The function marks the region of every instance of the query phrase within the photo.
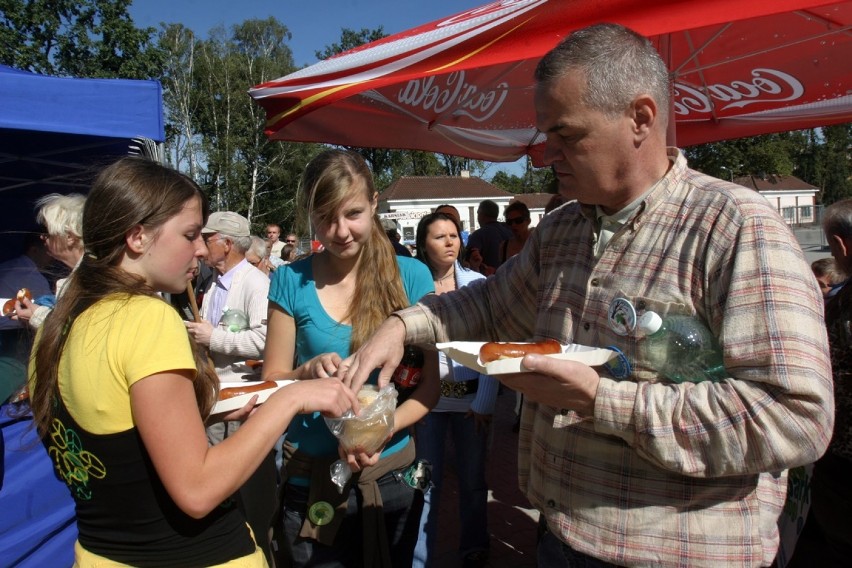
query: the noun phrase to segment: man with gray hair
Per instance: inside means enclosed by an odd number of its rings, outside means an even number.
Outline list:
[[[814,462],[828,447],[834,416],[830,363],[823,319],[823,300],[795,237],[767,200],[753,191],[690,169],[682,152],[666,145],[670,90],[668,69],[650,41],[621,25],[601,24],[575,31],[543,58],[536,69],[534,99],[537,129],[545,135],[543,158],[553,169],[567,204],[544,216],[522,251],[489,277],[447,294],[425,296],[416,306],[394,313],[354,355],[341,363],[343,381],[357,391],[376,367],[383,387],[402,357],[404,344],[426,345],[447,341],[555,341],[615,349],[617,355],[604,367],[543,355],[526,355],[520,373],[494,376],[525,396],[519,439],[519,485],[540,514],[539,567],[592,566],[770,566],[779,547],[778,520],[785,502],[788,469]],[[723,377],[707,377],[701,368],[686,369],[679,377],[664,371],[680,357],[696,358],[666,344],[667,364],[658,364],[650,347],[660,336],[649,320],[682,321],[708,329],[720,345],[703,348],[723,357]]]
[[[244,365],[245,359],[262,359],[266,341],[269,277],[247,261],[246,254],[252,244],[249,221],[233,211],[213,212],[201,232],[208,249],[207,264],[214,269],[216,276],[204,296],[200,310],[201,322],[185,322],[189,332],[198,343],[207,347],[221,382],[240,382],[247,371]],[[276,484],[274,454],[270,453],[236,494],[237,500],[255,534],[259,545],[269,560],[270,552],[266,535],[274,508],[270,495],[274,495]],[[219,443],[239,428],[240,422],[215,422],[207,427],[207,437],[211,444]],[[239,310],[248,318],[242,322],[231,321],[229,316],[223,318],[228,310]]]
[[[243,364],[246,359],[262,359],[266,339],[269,278],[246,260],[246,253],[251,245],[250,227],[247,218],[233,212],[213,212],[201,232],[208,248],[207,264],[215,270],[217,276],[204,295],[200,310],[201,322],[185,322],[189,332],[199,344],[208,347],[217,373],[222,382],[240,381],[246,372]],[[244,325],[221,322],[225,310],[240,310],[248,318]]]

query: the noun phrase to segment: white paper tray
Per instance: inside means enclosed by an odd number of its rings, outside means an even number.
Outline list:
[[[479,352],[484,342],[458,342],[437,343],[435,347],[458,363],[487,375],[496,375],[523,372],[527,371],[522,364],[523,358],[501,359],[483,365],[479,360]],[[601,366],[616,356],[615,351],[576,344],[562,345],[562,354],[545,355],[556,359],[577,361],[590,366]]]
[[[271,394],[275,392],[279,389],[293,382],[292,380],[275,381],[279,385],[275,388],[264,389],[254,393],[250,393],[224,400],[218,401],[214,406],[211,413],[216,414],[226,412],[230,412],[242,408],[255,394],[258,395],[257,404],[261,404],[267,400]],[[224,382],[220,384],[220,389],[236,387],[243,387],[250,386],[262,383],[264,381],[243,381],[241,382]]]

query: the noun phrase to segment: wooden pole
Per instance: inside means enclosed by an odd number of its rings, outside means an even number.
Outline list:
[[[188,280],[186,289],[188,296],[189,301],[194,320],[197,323],[201,321],[197,304],[196,298],[193,287],[192,281]]]

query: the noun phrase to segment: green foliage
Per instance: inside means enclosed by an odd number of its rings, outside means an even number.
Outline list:
[[[159,77],[163,55],[152,42],[153,28],[136,28],[127,10],[132,0],[0,0],[0,63],[18,68],[51,75],[66,76],[143,79]]]
[[[492,184],[506,191],[517,194],[530,193],[557,193],[557,181],[551,169],[552,168],[533,168],[530,160],[527,157],[525,172],[522,177],[502,171],[498,171],[491,180]]]
[[[692,147],[685,150],[691,167],[721,179],[730,179],[738,176],[767,174],[790,175],[793,171],[795,163],[793,158],[795,141],[789,133],[782,133],[716,142]]]
[[[191,30],[175,24],[164,26],[159,36],[161,48],[168,53],[163,80],[166,105],[169,118],[169,158],[179,169],[188,170],[207,192],[214,210],[233,210],[247,216],[257,233],[261,233],[264,225],[273,221],[288,230],[298,224],[294,216],[294,200],[299,178],[306,162],[317,152],[318,145],[293,143],[269,142],[264,134],[265,112],[247,94],[248,87],[277,78],[295,70],[292,54],[287,42],[291,37],[289,30],[275,18],[247,20],[226,30],[222,26],[212,29],[205,40],[197,39]]]
[[[342,52],[355,48],[367,43],[381,39],[388,35],[384,33],[383,26],[377,28],[372,30],[366,28],[356,31],[349,28],[341,28],[341,39],[339,43],[333,43],[327,46],[321,51],[315,51],[316,57],[320,60],[327,59]]]
[[[822,184],[823,191],[822,198],[823,203],[827,205],[846,198],[852,197],[852,169],[850,151],[852,147],[852,123],[823,127],[824,144],[822,149],[823,153]]]

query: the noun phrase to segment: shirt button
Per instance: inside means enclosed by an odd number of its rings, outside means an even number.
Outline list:
[[[550,508],[555,508],[556,504],[554,500],[553,501],[552,499],[547,501],[547,506]]]
[[[595,287],[599,286],[599,279],[597,278],[593,278],[591,281],[591,285]]]
[[[565,416],[566,416],[569,411],[566,409],[561,409],[560,411],[560,415]]]
[[[583,326],[585,328],[583,329],[587,331],[589,330],[591,326],[589,322],[585,322]]]

